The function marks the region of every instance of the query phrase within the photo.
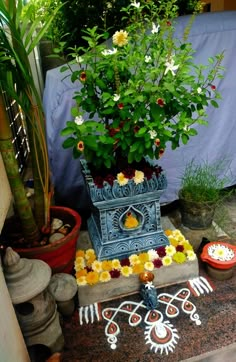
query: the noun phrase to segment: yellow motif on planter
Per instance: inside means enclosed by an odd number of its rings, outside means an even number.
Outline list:
[[[135,215],[130,212],[128,212],[125,219],[124,226],[127,228],[136,228],[139,224],[139,223]]]

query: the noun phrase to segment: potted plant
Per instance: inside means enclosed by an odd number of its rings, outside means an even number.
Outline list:
[[[205,229],[211,226],[214,216],[216,208],[223,196],[222,191],[227,183],[227,177],[220,177],[219,175],[222,171],[223,164],[222,161],[217,161],[211,164],[207,162],[201,163],[192,160],[191,162],[187,164],[182,176],[179,194],[180,211],[182,218],[182,224],[187,227],[193,229]]]
[[[75,245],[80,225],[80,216],[72,210],[58,207],[49,207],[53,190],[50,181],[50,175],[45,133],[45,126],[42,102],[35,85],[28,57],[50,25],[57,10],[51,16],[45,26],[40,28],[39,32],[35,33],[38,23],[38,18],[31,24],[26,14],[22,19],[22,1],[11,0],[7,2],[0,0],[0,15],[1,23],[0,36],[1,44],[0,61],[1,73],[0,84],[1,88],[0,101],[1,120],[0,129],[0,148],[13,196],[15,209],[20,221],[23,234],[23,241],[22,248],[18,250],[21,256],[26,248],[26,256],[43,259],[56,268],[55,263],[59,260],[54,256],[60,245],[64,246],[59,261],[67,268],[72,269],[73,259],[70,253],[75,252]],[[19,105],[26,125],[30,150],[30,154],[34,183],[34,200],[33,211],[27,197],[22,178],[19,174],[8,116],[5,107],[4,97],[8,97]],[[65,222],[72,226],[72,230],[67,236],[52,244],[46,245],[44,238],[51,230],[51,224],[50,210],[53,217],[65,218]],[[65,260],[65,250],[66,238],[70,241],[70,250],[68,254],[72,260],[69,262]],[[32,245],[37,247],[31,249]]]
[[[170,142],[174,150],[182,143],[186,144],[191,136],[197,135],[194,123],[206,124],[206,108],[209,104],[217,108],[220,95],[216,87],[218,78],[222,77],[222,54],[217,55],[209,60],[208,66],[193,64],[193,50],[187,38],[192,23],[187,26],[182,40],[174,38],[174,22],[178,9],[174,0],[160,1],[157,6],[154,1],[132,1],[128,7],[122,9],[129,24],[126,29],[115,32],[111,40],[106,40],[107,34],[98,34],[96,27],[86,30],[84,38],[88,43],[88,47],[77,47],[71,53],[73,60],[61,68],[62,73],[71,71],[71,80],[79,82],[80,86],[74,97],[76,104],[71,110],[75,121],[69,121],[60,134],[68,138],[62,143],[64,148],[73,148],[73,155],[76,159],[83,155],[87,163],[84,171],[88,180],[92,200],[97,208],[94,212],[91,235],[96,234],[97,230],[102,230],[99,243],[107,243],[107,247],[114,248],[109,234],[116,224],[118,234],[122,228],[134,247],[151,247],[147,240],[142,244],[140,236],[144,230],[151,228],[151,214],[145,219],[145,211],[138,205],[139,199],[146,188],[148,192],[164,190],[165,185],[163,173],[148,162],[160,158],[165,151],[166,144]],[[119,214],[118,210],[109,222],[109,229],[104,235],[102,226],[107,224],[108,211],[104,214],[105,207],[112,194],[116,198],[125,194],[136,197],[129,200],[130,204]],[[137,231],[140,239],[134,241],[125,228],[128,214],[133,216],[129,232]],[[151,213],[161,217],[157,206]],[[156,232],[161,225],[154,223]],[[129,210],[130,205],[136,206]]]

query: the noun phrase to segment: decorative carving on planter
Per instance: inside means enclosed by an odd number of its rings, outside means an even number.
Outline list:
[[[161,227],[160,198],[161,194],[168,184],[165,176],[162,172],[159,176],[153,175],[150,180],[145,179],[141,184],[135,184],[132,179],[125,185],[121,187],[115,179],[113,186],[106,182],[102,188],[98,188],[94,183],[85,160],[81,160],[82,167],[90,196],[94,207],[91,216],[88,221],[88,229],[90,238],[99,260],[118,258],[124,258],[134,253],[137,253],[161,246],[169,244],[168,238],[165,235]],[[127,218],[131,219],[127,223]]]

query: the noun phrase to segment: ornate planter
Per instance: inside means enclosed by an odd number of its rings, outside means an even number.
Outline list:
[[[94,207],[91,216],[88,221],[88,230],[90,238],[99,260],[119,258],[124,258],[134,253],[137,253],[169,244],[169,242],[162,229],[160,219],[160,197],[167,184],[166,178],[164,174],[160,174],[158,178],[154,174],[150,180],[145,180],[137,186],[131,179],[126,186],[120,186],[116,180],[112,186],[105,182],[103,188],[98,188],[94,183],[85,160],[81,160],[82,169],[91,199]],[[127,227],[126,222],[127,217],[131,217],[137,221],[137,226]]]

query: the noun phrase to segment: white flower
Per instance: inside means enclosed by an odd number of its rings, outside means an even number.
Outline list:
[[[82,57],[77,55],[76,58],[77,63],[82,63],[84,60]]]
[[[111,55],[115,54],[117,51],[116,47],[115,49],[114,47],[111,51],[111,49],[106,49],[101,52],[104,56]]]
[[[165,247],[166,255],[170,256],[173,256],[176,252],[176,248],[172,245],[168,245]]]
[[[155,23],[152,23],[152,28],[151,33],[153,34],[158,33],[160,26],[161,25],[155,25]]]
[[[157,254],[156,250],[152,249],[150,249],[149,251],[148,249],[149,261],[152,261],[159,258],[158,254]]]
[[[174,65],[174,60],[172,59],[169,61],[168,61],[165,63],[166,67],[164,74],[167,74],[168,71],[171,71],[172,75],[175,76],[174,70],[175,72],[179,67],[179,65]]]
[[[83,117],[81,116],[76,116],[75,120],[73,121],[78,125],[82,125],[84,121]]]
[[[145,58],[145,62],[147,63],[151,61],[151,56],[146,55]]]
[[[136,0],[134,0],[134,2],[129,5],[136,7],[137,8],[141,7],[140,6],[140,2],[136,3]]]
[[[149,130],[148,133],[150,134],[150,138],[153,139],[155,139],[157,135],[157,132],[154,130]]]
[[[196,259],[196,255],[193,250],[188,250],[186,251],[187,257],[187,259],[190,261],[192,261]]]
[[[199,86],[197,89],[197,93],[200,94],[202,93],[202,90]]]
[[[115,102],[119,100],[120,99],[120,95],[118,94],[114,94],[113,99]]]

